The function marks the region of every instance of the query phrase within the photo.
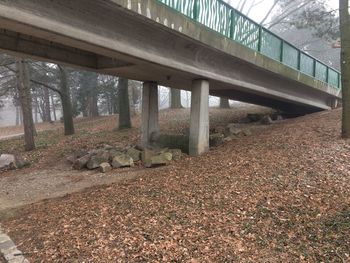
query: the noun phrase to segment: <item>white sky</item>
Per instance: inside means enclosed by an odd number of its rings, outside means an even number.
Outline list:
[[[265,0],[259,5],[254,8],[249,15],[249,17],[257,22],[260,22],[264,17],[272,5],[274,1],[275,0]],[[329,0],[325,1],[328,3],[330,9],[337,9],[339,5],[339,0]],[[226,1],[231,3],[231,5],[235,6],[235,3],[239,0],[226,0]],[[292,1],[294,0],[290,0]]]

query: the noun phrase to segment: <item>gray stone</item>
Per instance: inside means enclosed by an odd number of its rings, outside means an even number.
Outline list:
[[[248,119],[252,122],[257,122],[261,120],[262,120],[262,119],[264,116],[264,114],[247,114],[247,119]]]
[[[270,116],[267,115],[265,116],[261,119],[260,123],[264,125],[269,125],[273,123],[273,121]]]
[[[112,162],[115,157],[121,154],[123,154],[123,152],[119,150],[115,149],[112,149],[108,151],[109,159],[111,162]]]
[[[78,159],[74,162],[73,167],[74,169],[79,170],[86,168],[87,164],[89,161],[91,157],[91,154],[88,154]]]
[[[224,135],[220,133],[215,133],[217,134],[211,134],[209,138],[210,146],[214,147],[219,145],[223,144],[224,141],[222,140],[226,137]]]
[[[246,136],[251,136],[252,134],[251,130],[248,128],[247,128],[243,130],[243,135]]]
[[[175,160],[179,160],[181,159],[183,154],[181,150],[179,149],[171,149],[167,151],[172,154],[172,159]]]
[[[114,168],[131,167],[135,166],[134,165],[133,159],[128,155],[126,154],[120,154],[116,156],[115,156],[113,160],[112,165]]]
[[[0,169],[11,168],[11,169],[15,169],[16,167],[16,159],[15,155],[7,154],[2,154],[0,157]]]
[[[91,170],[99,168],[101,163],[108,162],[109,160],[109,153],[107,152],[102,152],[102,153],[95,155],[91,156],[91,157],[87,164],[87,168]]]
[[[142,159],[143,163],[148,163],[150,162],[152,157],[157,154],[154,150],[147,148],[146,147],[142,153]]]
[[[101,173],[106,173],[111,171],[112,169],[111,165],[107,162],[103,162],[105,163],[101,163],[99,169]]]
[[[167,153],[162,153],[151,157],[150,161],[146,162],[145,165],[148,168],[156,166],[165,165],[167,165],[172,159],[172,154],[169,152],[165,152]]]
[[[235,124],[228,124],[226,129],[225,132],[225,136],[235,135],[236,136],[240,135],[243,131],[242,128],[241,128]]]
[[[131,148],[127,150],[127,154],[132,158],[134,162],[137,162],[141,160],[142,151],[140,151],[134,148]]]
[[[283,116],[281,115],[277,115],[276,120],[276,121],[280,121],[284,120]]]

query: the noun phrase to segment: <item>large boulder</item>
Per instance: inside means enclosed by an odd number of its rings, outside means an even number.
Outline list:
[[[112,162],[112,166],[115,168],[129,167],[133,167],[134,166],[134,162],[132,158],[129,155],[125,154],[120,154],[116,156],[115,156]]]
[[[99,171],[102,173],[106,173],[111,171],[112,169],[111,165],[107,162],[103,162],[105,163],[101,163],[99,167]]]
[[[273,123],[273,122],[272,118],[268,115],[264,116],[261,120],[260,123],[264,125],[269,125]]]
[[[225,131],[225,136],[227,137],[232,135],[237,136],[239,136],[243,131],[243,129],[241,127],[234,123],[230,124],[228,124]]]
[[[157,155],[152,156],[151,159],[146,162],[145,165],[148,168],[156,166],[167,165],[172,159],[172,154],[169,152],[165,152]]]
[[[67,161],[72,164],[74,164],[76,160],[88,154],[88,152],[84,150],[79,150],[75,152],[71,155],[72,156],[67,157]]]
[[[17,168],[16,163],[16,156],[11,154],[2,154],[0,157],[0,169],[15,169]]]
[[[224,143],[224,138],[225,138],[224,134],[218,133],[214,133],[216,134],[211,134],[209,138],[209,143],[211,147],[215,147],[220,145]]]
[[[112,149],[108,151],[109,157],[109,161],[112,162],[115,157],[124,153],[118,149]]]
[[[98,154],[94,155],[93,154],[87,164],[87,168],[91,170],[99,168],[101,163],[108,162],[109,160],[109,152],[107,151],[103,151]]]
[[[87,163],[88,163],[91,157],[91,154],[87,154],[87,155],[81,157],[74,162],[73,167],[73,168],[77,170],[81,170],[87,167]]]
[[[142,153],[143,152],[134,148],[131,148],[127,150],[127,155],[128,155],[132,158],[134,162],[137,162],[141,160]]]
[[[157,152],[155,150],[147,148],[145,148],[142,153],[142,161],[144,164],[147,163],[151,162],[151,158],[157,154]]]
[[[172,154],[172,160],[179,160],[181,159],[183,154],[181,150],[182,149],[169,149],[168,152]]]

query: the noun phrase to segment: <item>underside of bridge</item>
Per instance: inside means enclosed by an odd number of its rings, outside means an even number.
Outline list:
[[[194,91],[194,97],[202,96],[200,100],[193,104],[200,111],[207,111],[206,103],[202,105],[202,101],[207,99],[205,94],[207,87],[209,94],[250,103],[266,106],[289,112],[301,114],[329,109],[332,102],[340,98],[340,91],[249,49],[224,37],[153,0],[134,1],[126,0],[78,0],[72,1],[56,0],[52,1],[42,0],[0,0],[0,48],[8,53],[72,66],[103,73],[180,89]],[[193,152],[203,152],[207,148],[200,146],[200,140],[206,140],[206,124],[202,125],[207,119],[199,113],[192,113],[199,122],[192,127],[192,137],[203,138],[195,143],[197,148]]]

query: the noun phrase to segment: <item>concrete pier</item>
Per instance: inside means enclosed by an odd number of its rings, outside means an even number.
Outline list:
[[[189,151],[189,155],[196,156],[204,153],[209,150],[209,82],[206,80],[194,80],[192,83],[191,109],[190,126]]]
[[[158,107],[158,84],[155,82],[143,82],[142,99],[142,109],[141,132],[141,145],[145,146],[149,145],[152,134],[159,132]]]

